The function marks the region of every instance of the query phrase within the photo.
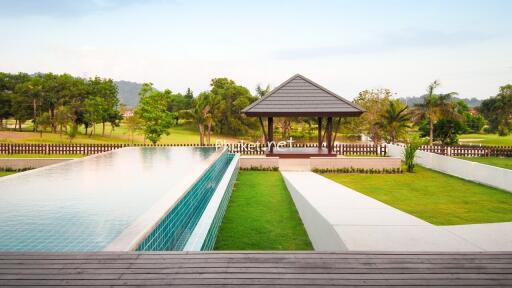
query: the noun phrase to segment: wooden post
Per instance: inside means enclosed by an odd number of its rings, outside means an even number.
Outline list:
[[[332,127],[333,129],[332,117],[328,117],[327,120],[326,129],[327,137],[326,141],[327,145],[328,154],[331,154],[332,152]]]
[[[259,118],[260,125],[263,133],[264,141],[263,145],[268,142],[268,138],[264,127],[263,121],[261,117],[257,117]]]
[[[273,117],[268,117],[268,122],[267,120],[268,128],[268,141],[269,149],[270,153],[273,153],[273,147],[274,149],[273,140],[274,142],[273,133]]]
[[[318,149],[321,150],[322,146],[322,118],[320,117],[318,117]]]

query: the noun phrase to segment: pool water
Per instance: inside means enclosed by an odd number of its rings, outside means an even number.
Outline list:
[[[179,182],[190,178],[190,173],[196,173],[199,177],[221,153],[214,148],[172,147],[174,148],[125,148],[110,152],[18,174],[0,179],[0,251],[101,251],[127,228],[165,195],[172,193],[183,193],[183,191],[173,191],[173,187]]]

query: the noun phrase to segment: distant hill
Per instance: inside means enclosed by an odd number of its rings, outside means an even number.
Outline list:
[[[125,106],[132,107],[132,108],[137,106],[139,101],[139,96],[138,94],[142,85],[142,84],[134,82],[126,81],[115,81],[115,83],[118,87],[118,99],[119,97],[121,103],[127,105]]]
[[[421,96],[417,97],[404,97],[400,98],[401,101],[405,103],[409,106],[413,106],[416,104],[421,103],[424,96]],[[463,100],[470,107],[479,107],[481,103],[483,101],[476,98],[463,98],[453,97],[454,100]]]

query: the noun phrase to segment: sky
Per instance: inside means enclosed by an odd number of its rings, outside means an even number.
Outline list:
[[[82,77],[101,77],[138,82],[153,82],[156,88],[182,92],[189,87],[196,93],[209,89],[211,78],[227,77],[253,91],[257,84],[276,86],[298,72],[344,97],[352,99],[364,89],[389,88],[399,97],[424,95],[428,84],[437,79],[441,82],[440,92],[458,92],[461,97],[483,99],[496,94],[499,87],[512,82],[512,1],[483,0],[479,1],[425,1],[325,1],[321,0],[299,1],[256,1],[116,0],[0,0],[0,72],[43,72],[68,73]]]

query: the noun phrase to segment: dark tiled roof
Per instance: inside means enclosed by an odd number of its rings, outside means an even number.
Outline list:
[[[296,74],[263,97],[241,111],[248,116],[360,116],[365,110],[357,105],[326,89],[318,84],[299,74]]]

